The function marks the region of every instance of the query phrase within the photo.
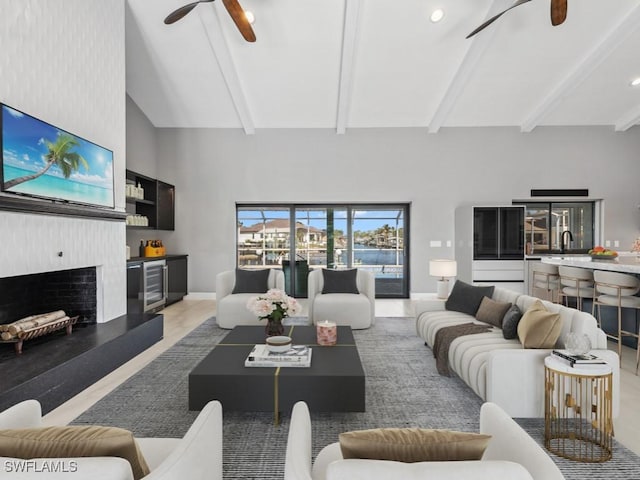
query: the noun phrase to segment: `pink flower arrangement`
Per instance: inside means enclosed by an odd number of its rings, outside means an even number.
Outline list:
[[[253,313],[261,319],[280,321],[285,317],[295,315],[300,312],[300,306],[295,298],[287,296],[285,292],[279,289],[270,289],[266,294],[262,294],[255,297],[250,298],[247,304],[247,308]]]

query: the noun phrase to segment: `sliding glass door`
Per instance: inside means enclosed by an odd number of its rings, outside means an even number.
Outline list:
[[[288,257],[290,249],[290,214],[288,208],[277,207],[255,208],[237,208],[237,266],[248,268],[262,268],[266,267],[280,268],[283,259]]]
[[[350,263],[355,266],[369,270],[375,274],[376,282],[376,292],[378,297],[406,297],[408,290],[407,254],[405,228],[406,208],[376,206],[353,208],[351,217],[353,245],[350,254]]]
[[[283,206],[237,205],[238,234],[237,265],[246,268],[280,267],[284,270],[287,293],[298,297],[307,297],[307,273],[314,268],[359,268],[371,271],[376,278],[376,297],[381,298],[385,297],[408,298],[409,291],[408,275],[408,204],[390,205],[297,205]]]

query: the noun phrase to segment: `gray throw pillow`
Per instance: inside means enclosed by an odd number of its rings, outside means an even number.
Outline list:
[[[237,268],[235,276],[235,285],[232,294],[245,293],[266,293],[268,289],[268,281],[270,269],[252,270],[248,270]]]
[[[502,328],[503,317],[510,308],[512,304],[508,302],[498,302],[488,297],[484,297],[476,313],[476,320],[484,322],[495,326],[499,328]]]
[[[460,312],[475,316],[483,297],[492,297],[495,286],[473,286],[459,280],[457,280],[454,285],[451,293],[445,303],[445,309],[447,310]]]
[[[338,293],[342,293],[359,294],[359,291],[357,287],[357,269],[339,270],[323,269],[323,294]]]
[[[506,339],[514,339],[519,337],[517,331],[519,322],[523,314],[517,305],[512,305],[506,313],[503,318],[502,323],[502,327],[503,337]]]

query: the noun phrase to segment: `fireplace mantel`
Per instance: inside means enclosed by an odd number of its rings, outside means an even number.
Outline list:
[[[127,213],[110,209],[95,207],[63,203],[57,201],[47,200],[38,200],[29,198],[0,195],[0,210],[16,212],[51,215],[81,217],[117,221],[125,221]]]

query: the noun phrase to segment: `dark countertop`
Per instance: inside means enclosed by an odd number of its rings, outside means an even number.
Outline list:
[[[137,263],[151,261],[166,259],[184,258],[188,257],[188,254],[168,254],[164,256],[150,257],[131,257],[131,259],[127,260],[127,263]]]

